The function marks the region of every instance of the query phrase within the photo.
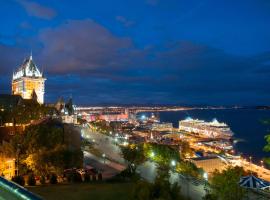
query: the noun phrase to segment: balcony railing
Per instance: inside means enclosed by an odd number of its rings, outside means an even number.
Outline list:
[[[42,200],[42,198],[34,194],[23,187],[13,182],[9,181],[4,178],[0,176],[0,189],[1,191],[1,187],[2,188],[7,191],[10,195],[17,199],[28,200]],[[0,194],[0,200],[1,198],[1,192]],[[3,198],[5,198],[4,196]]]

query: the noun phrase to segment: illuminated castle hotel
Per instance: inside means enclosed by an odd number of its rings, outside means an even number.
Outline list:
[[[13,73],[12,84],[12,94],[16,95],[20,95],[24,99],[29,99],[36,98],[39,103],[42,104],[44,103],[44,96],[45,90],[44,90],[46,78],[43,75],[39,70],[33,61],[32,55],[31,54],[29,58],[24,60],[23,64],[18,68],[16,72]]]

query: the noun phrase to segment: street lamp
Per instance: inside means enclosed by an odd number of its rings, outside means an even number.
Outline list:
[[[208,180],[208,176],[207,172],[204,172],[203,174],[203,178],[207,181]]]
[[[16,151],[17,157],[17,176],[19,176],[19,159],[20,149],[20,145],[22,144],[17,144],[17,153]]]
[[[171,164],[173,167],[176,166],[176,162],[177,161],[173,160],[172,159]]]
[[[155,156],[155,153],[153,152],[151,152],[150,156],[153,157]]]
[[[264,160],[259,161],[261,162],[261,167],[264,168],[263,161]]]
[[[208,179],[208,175],[207,172],[205,172],[203,173],[203,177],[205,180],[204,189],[207,195],[209,192],[209,190],[207,186]]]
[[[104,160],[104,165],[105,163],[105,161],[106,155],[107,154],[103,153],[102,156]]]

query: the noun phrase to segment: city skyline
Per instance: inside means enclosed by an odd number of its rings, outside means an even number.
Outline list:
[[[270,19],[270,3],[266,1],[240,1],[236,2],[220,1],[174,1],[150,0],[131,2],[121,1],[109,2],[111,1],[90,2],[82,4],[72,1],[64,4],[60,2],[15,0],[2,2],[0,7],[2,23],[0,30],[0,80],[1,84],[0,93],[6,93],[11,94],[11,81],[13,70],[17,69],[23,59],[29,57],[29,52],[33,51],[33,56],[37,65],[43,70],[47,80],[46,85],[45,102],[55,102],[59,96],[67,97],[72,95],[77,105],[151,104],[196,105],[200,104],[215,105],[269,105],[270,97],[269,89],[270,37],[270,29],[267,25]]]

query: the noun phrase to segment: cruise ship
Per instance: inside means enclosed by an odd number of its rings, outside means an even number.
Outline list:
[[[193,119],[189,117],[189,118],[179,121],[179,131],[184,131],[196,134],[197,135],[204,138],[214,138],[227,139],[231,139],[233,135],[233,133],[228,125],[224,123],[218,122],[217,119],[213,119],[213,121],[209,122],[203,121],[205,120]]]

